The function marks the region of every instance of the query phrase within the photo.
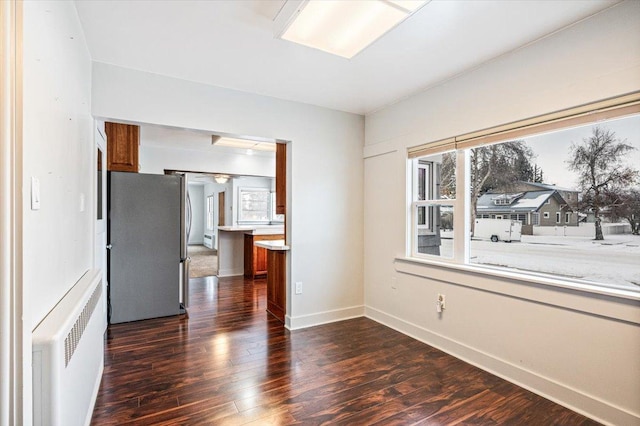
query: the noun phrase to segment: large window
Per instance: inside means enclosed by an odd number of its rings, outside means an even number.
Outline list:
[[[453,262],[543,276],[555,279],[640,292],[640,115],[569,128],[532,136],[521,135],[516,139],[474,145],[453,151],[419,156],[411,159],[412,174],[411,231],[411,256],[436,259],[448,258]],[[454,240],[454,228],[464,229]]]

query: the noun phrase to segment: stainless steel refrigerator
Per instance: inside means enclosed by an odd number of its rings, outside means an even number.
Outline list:
[[[108,298],[110,323],[119,323],[180,314],[185,310],[188,304],[188,265],[187,248],[191,218],[186,176],[180,175],[157,175],[122,172],[110,172],[108,180],[109,189],[108,210]]]

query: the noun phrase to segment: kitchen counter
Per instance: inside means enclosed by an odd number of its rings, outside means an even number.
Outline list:
[[[257,246],[264,248],[268,250],[281,251],[287,251],[291,248],[290,247],[286,245],[284,240],[272,240],[268,241],[258,241],[253,244]]]
[[[240,232],[255,235],[265,235],[284,234],[284,225],[247,225],[245,226],[219,226],[218,229],[220,231],[233,232]]]
[[[240,226],[222,226],[218,227],[218,277],[239,276],[244,274],[244,238],[245,234],[254,235],[273,235],[284,234],[284,225],[242,225]]]

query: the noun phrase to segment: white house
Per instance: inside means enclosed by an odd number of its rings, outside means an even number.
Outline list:
[[[95,262],[96,227],[93,215],[95,158],[94,119],[111,120],[288,140],[288,232],[292,249],[288,261],[288,282],[305,281],[305,293],[288,299],[287,326],[293,329],[365,315],[597,420],[612,424],[640,424],[640,294],[575,286],[506,272],[491,272],[468,266],[411,259],[408,249],[408,148],[640,91],[640,1],[605,2],[583,19],[546,31],[542,37],[505,50],[453,73],[443,74],[436,82],[402,94],[402,72],[387,77],[397,96],[392,101],[356,108],[359,99],[348,99],[333,108],[321,106],[324,94],[344,92],[336,81],[359,62],[343,60],[324,76],[325,85],[313,91],[315,103],[306,100],[298,79],[283,87],[280,98],[260,88],[261,57],[242,58],[242,50],[235,53],[243,67],[220,63],[223,72],[241,74],[245,63],[254,63],[256,78],[239,91],[206,81],[201,69],[190,69],[192,79],[142,70],[155,58],[146,51],[137,51],[130,67],[95,60],[89,48],[107,43],[85,24],[100,21],[90,2],[1,2],[2,76],[1,211],[0,342],[0,425],[32,424],[32,331]],[[155,41],[176,67],[184,60],[186,47],[158,37]],[[139,22],[147,31],[155,30],[153,7],[144,2],[132,4],[132,11],[148,10],[148,17]],[[448,311],[440,317],[432,308],[439,294],[447,295]],[[32,208],[32,177],[40,183],[39,209]],[[379,83],[353,79],[346,87]],[[477,34],[465,32],[465,43],[473,43]],[[422,55],[408,47],[400,55]],[[390,52],[371,50],[381,60]],[[215,50],[200,53],[216,60]],[[432,2],[434,8],[449,2]],[[455,62],[456,57],[436,59]]]

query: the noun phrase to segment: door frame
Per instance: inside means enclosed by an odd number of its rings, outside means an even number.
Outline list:
[[[31,368],[31,350],[30,327],[25,325],[23,318],[27,317],[24,303],[23,266],[23,235],[22,230],[23,202],[22,189],[23,185],[22,120],[23,103],[22,96],[22,72],[23,68],[22,51],[22,38],[23,28],[22,2],[14,1],[1,1],[0,6],[0,79],[0,200],[1,205],[0,212],[0,378],[0,426],[24,423],[25,418],[30,421]]]
[[[93,187],[94,197],[92,197],[94,224],[94,237],[93,244],[94,250],[93,263],[95,268],[101,271],[103,295],[105,295],[103,308],[104,310],[104,327],[106,331],[107,324],[107,289],[108,285],[107,278],[107,237],[107,158],[108,154],[107,149],[105,125],[104,121],[94,120],[94,138],[95,146],[93,158],[93,166],[95,169]],[[98,151],[102,153],[101,163],[102,189],[102,212],[101,219],[97,219],[97,200],[100,193],[97,191]],[[98,252],[102,250],[102,257]]]

